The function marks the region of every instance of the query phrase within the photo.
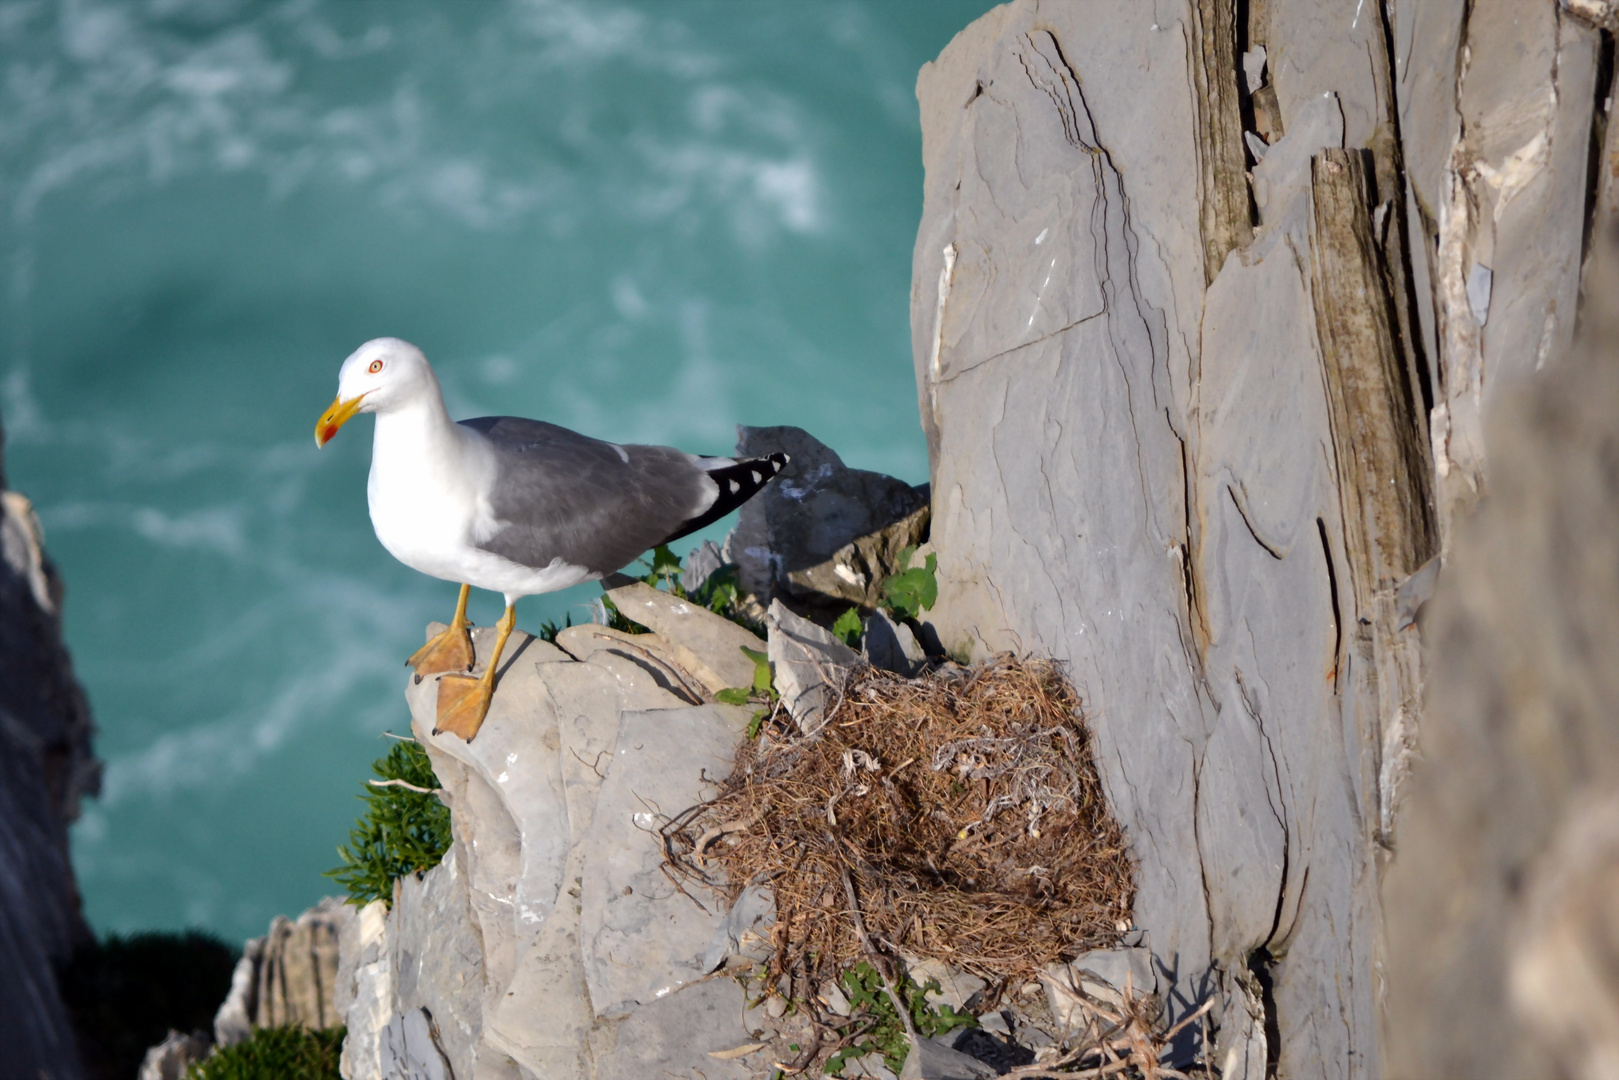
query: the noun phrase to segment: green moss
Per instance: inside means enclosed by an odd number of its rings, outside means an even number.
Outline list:
[[[416,791],[402,786],[366,786],[360,797],[367,807],[351,832],[348,843],[337,848],[342,865],[325,873],[348,891],[351,903],[362,905],[378,898],[391,903],[394,881],[408,874],[422,873],[438,865],[451,844],[450,811],[431,790],[439,786],[425,750],[414,742],[400,742],[372,767],[381,780],[398,780],[429,791]]]
[[[186,1080],[338,1080],[341,1049],[346,1029],[339,1027],[317,1032],[295,1027],[258,1028],[249,1039],[236,1045],[219,1049],[206,1060],[187,1071]]]

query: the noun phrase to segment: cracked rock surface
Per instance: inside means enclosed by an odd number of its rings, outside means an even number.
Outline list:
[[[1443,561],[1454,523],[1487,486],[1484,414],[1514,383],[1558,362],[1575,328],[1584,248],[1602,179],[1612,46],[1580,5],[1267,1],[1078,5],[1015,0],[969,25],[918,78],[927,180],[912,285],[913,358],[931,465],[932,543],[940,563],[940,599],[930,618],[946,649],[1034,651],[1065,660],[1093,725],[1102,778],[1139,863],[1136,915],[1174,1020],[1214,996],[1212,1060],[1230,1076],[1376,1076],[1384,1070],[1378,971],[1385,940],[1379,881],[1398,840],[1401,798],[1420,731],[1423,685],[1422,629],[1409,596]]]
[[[1544,988],[1570,951],[1563,927],[1600,927],[1619,812],[1601,801],[1559,823],[1523,809],[1555,769],[1493,803],[1465,790],[1443,806],[1477,811],[1418,825],[1402,801],[1425,721],[1424,601],[1445,589],[1452,544],[1504,453],[1485,417],[1563,360],[1589,286],[1590,238],[1614,227],[1619,159],[1610,125],[1613,5],[1586,0],[1499,5],[1393,0],[1104,0],[1084,5],[1016,0],[974,21],[918,77],[926,177],[912,288],[913,359],[932,476],[926,490],[855,470],[797,428],[742,429],[743,452],[787,448],[793,464],[749,509],[725,550],[762,604],[779,691],[796,721],[813,729],[825,711],[825,673],[857,658],[810,619],[873,603],[900,550],[924,541],[938,557],[940,596],[924,628],[928,653],[1045,653],[1065,662],[1093,729],[1098,768],[1139,866],[1130,943],[1045,972],[1053,1026],[1099,986],[1156,986],[1172,1024],[1212,1000],[1214,1009],[1176,1042],[1176,1062],[1202,1057],[1228,1078],[1438,1075],[1505,1075],[1524,1059],[1488,1050],[1520,1029],[1501,1021],[1465,1053],[1402,1024],[1461,1028],[1433,988],[1481,980],[1480,1000],[1527,1023],[1567,1023],[1576,1049],[1603,981],[1559,1011],[1508,998],[1503,972]],[[750,677],[733,632],[651,596],[647,636],[571,627],[552,645],[515,634],[485,729],[473,743],[432,735],[433,681],[406,690],[451,811],[455,842],[442,864],[344,928],[345,1075],[490,1077],[751,1076],[791,1056],[792,1034],[746,1003],[722,966],[757,941],[762,912],[735,919],[661,874],[658,828],[720,779],[750,711],[706,700]],[[1418,885],[1391,917],[1384,878],[1399,886],[1406,829],[1413,850],[1461,851],[1441,880],[1483,884],[1495,907],[1444,923],[1445,906]],[[1532,948],[1506,942],[1508,871],[1533,847],[1567,853],[1567,895],[1531,888],[1523,906],[1546,917]],[[1519,812],[1511,843],[1494,849],[1455,824]],[[1432,964],[1385,1000],[1391,942]],[[918,649],[895,634],[881,653],[892,666],[915,664]],[[1545,760],[1605,775],[1605,741],[1588,756]],[[1432,744],[1465,760],[1464,726]],[[1010,1033],[1011,1020],[985,1013],[986,1033]]]
[[[344,926],[337,996],[348,1025],[342,1068],[348,1080],[406,1077],[567,1078],[643,1075],[701,1067],[708,1076],[753,1075],[749,1064],[709,1053],[772,1040],[774,1033],[743,1025],[740,986],[714,971],[730,957],[726,913],[716,895],[680,891],[662,871],[661,824],[704,797],[730,770],[732,753],[753,710],[714,703],[690,705],[688,686],[675,693],[651,659],[708,648],[701,632],[688,643],[574,627],[558,636],[571,652],[517,631],[510,638],[488,717],[471,744],[449,734],[432,735],[438,681],[407,684],[415,737],[427,750],[451,812],[453,843],[439,867],[399,882],[391,905],[373,902]],[[493,629],[472,632],[480,663],[493,646]]]

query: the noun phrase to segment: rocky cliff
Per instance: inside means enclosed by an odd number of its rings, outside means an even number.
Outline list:
[[[1610,136],[1613,9],[1592,0],[1495,4],[1277,0],[1070,4],[1017,0],[975,21],[918,78],[927,184],[911,294],[914,361],[931,465],[930,500],[808,444],[725,549],[768,610],[768,660],[801,732],[825,722],[830,673],[855,657],[779,600],[817,617],[860,603],[929,527],[941,588],[917,639],[874,617],[898,663],[1010,650],[1058,657],[1082,695],[1105,788],[1136,859],[1135,919],[1118,948],[1041,977],[1054,1032],[1087,995],[1156,986],[1172,1023],[1210,1011],[1169,1053],[1229,1077],[1501,1074],[1550,1058],[1513,1041],[1525,1031],[1567,1032],[1560,1068],[1602,1067],[1619,998],[1581,944],[1602,938],[1619,818],[1601,796],[1614,756],[1599,728],[1614,695],[1601,679],[1546,679],[1600,665],[1614,637],[1604,591],[1559,617],[1557,605],[1612,577],[1580,538],[1611,531],[1611,371],[1558,382],[1593,282],[1591,239],[1611,229],[1619,164]],[[664,874],[662,828],[723,776],[748,714],[709,698],[748,679],[731,626],[639,586],[614,599],[649,635],[573,626],[550,643],[515,637],[488,723],[474,744],[431,734],[432,683],[407,687],[415,724],[452,811],[455,841],[442,864],[347,922],[337,981],[348,1077],[634,1077],[699,1068],[706,1077],[761,1075],[807,1040],[793,1014],[751,1002],[724,972],[768,950],[769,898],[750,890],[731,912]],[[1435,765],[1414,782],[1434,655],[1441,692],[1466,706],[1433,710]],[[1535,493],[1560,454],[1582,460],[1555,498]],[[907,1075],[979,1075],[928,1050]],[[1539,610],[1545,641],[1501,630],[1518,608]],[[1562,853],[1530,888],[1524,876],[1537,846]],[[1539,916],[1546,930],[1509,947],[1504,937]],[[749,448],[803,433],[745,430]],[[1517,748],[1533,751],[1530,781],[1512,774]],[[1448,615],[1424,629],[1436,582]],[[1509,587],[1519,549],[1540,560]],[[1527,407],[1533,423],[1492,419]]]
[[[1016,0],[968,26],[919,77],[927,187],[912,276],[913,353],[932,470],[933,536],[942,578],[934,625],[947,647],[1044,652],[1066,660],[1093,720],[1105,785],[1140,863],[1136,913],[1178,1014],[1216,997],[1213,1061],[1229,1076],[1376,1076],[1383,1068],[1379,975],[1386,949],[1379,881],[1400,840],[1400,799],[1422,726],[1423,660],[1417,615],[1458,520],[1491,484],[1491,446],[1482,419],[1513,386],[1565,355],[1580,312],[1581,272],[1592,220],[1614,68],[1608,4],[1281,0],[1071,4]]]
[[[67,829],[78,813],[80,797],[98,791],[99,765],[91,753],[91,717],[61,638],[62,583],[44,551],[42,531],[26,496],[7,489],[0,470],[0,973],[0,1075],[67,1080],[81,1076],[73,1031],[57,983],[56,969],[91,935],[81,915],[79,896],[69,858]]]
[[[1431,645],[1430,698],[1422,729],[1423,760],[1414,771],[1396,859],[1386,878],[1389,1075],[1494,1078],[1557,1075],[1596,1080],[1619,1070],[1619,946],[1613,898],[1619,871],[1619,674],[1619,405],[1619,153],[1610,141],[1589,269],[1582,341],[1575,355],[1501,403],[1484,430],[1491,457],[1489,496],[1477,514],[1459,523],[1443,581],[1423,624]]]
[[[490,713],[474,742],[432,733],[437,680],[409,685],[414,734],[428,752],[452,813],[454,841],[442,864],[424,876],[401,879],[389,906],[379,899],[344,928],[336,999],[350,1029],[342,1060],[348,1080],[467,1077],[636,1078],[701,1065],[708,1077],[751,1077],[758,1062],[739,1059],[772,1048],[785,1024],[762,1008],[748,1009],[738,982],[710,978],[769,907],[728,913],[716,895],[687,893],[665,874],[659,829],[729,772],[732,753],[752,715],[749,709],[704,700],[738,679],[726,672],[742,644],[765,644],[734,624],[638,583],[612,593],[621,610],[665,632],[629,635],[591,624],[567,628],[553,645],[519,632],[513,636]],[[492,629],[474,633],[480,657],[493,645]]]

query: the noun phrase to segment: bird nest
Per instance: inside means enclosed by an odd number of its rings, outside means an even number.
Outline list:
[[[873,940],[889,953],[936,957],[1002,985],[1091,948],[1113,944],[1130,922],[1133,874],[1121,831],[1106,805],[1077,696],[1054,661],[1003,656],[967,669],[952,667],[911,680],[863,666],[845,676],[822,732],[806,739],[776,725],[739,747],[734,770],[715,799],[675,819],[665,831],[674,871],[736,895],[749,883],[769,881],[777,904],[770,975],[810,991],[849,966]]]

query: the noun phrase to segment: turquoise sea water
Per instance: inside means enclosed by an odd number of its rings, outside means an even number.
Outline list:
[[[405,730],[402,664],[430,619],[448,616],[456,589],[398,566],[373,539],[363,500],[371,421],[359,419],[322,452],[310,437],[346,353],[383,333],[415,340],[437,365],[454,416],[508,413],[541,417],[605,437],[726,453],[737,423],[803,425],[855,464],[920,482],[927,472],[908,349],[909,260],[922,196],[914,75],[988,0],[644,2],[96,0],[9,0],[0,6],[0,400],[9,484],[34,498],[68,588],[65,632],[97,718],[106,783],[74,830],[75,860],[90,919],[101,932],[198,925],[240,940],[331,890],[322,877],[358,808],[354,796],[388,729]],[[520,604],[520,626],[581,609],[589,587]],[[473,618],[493,622],[499,599],[475,596]]]

